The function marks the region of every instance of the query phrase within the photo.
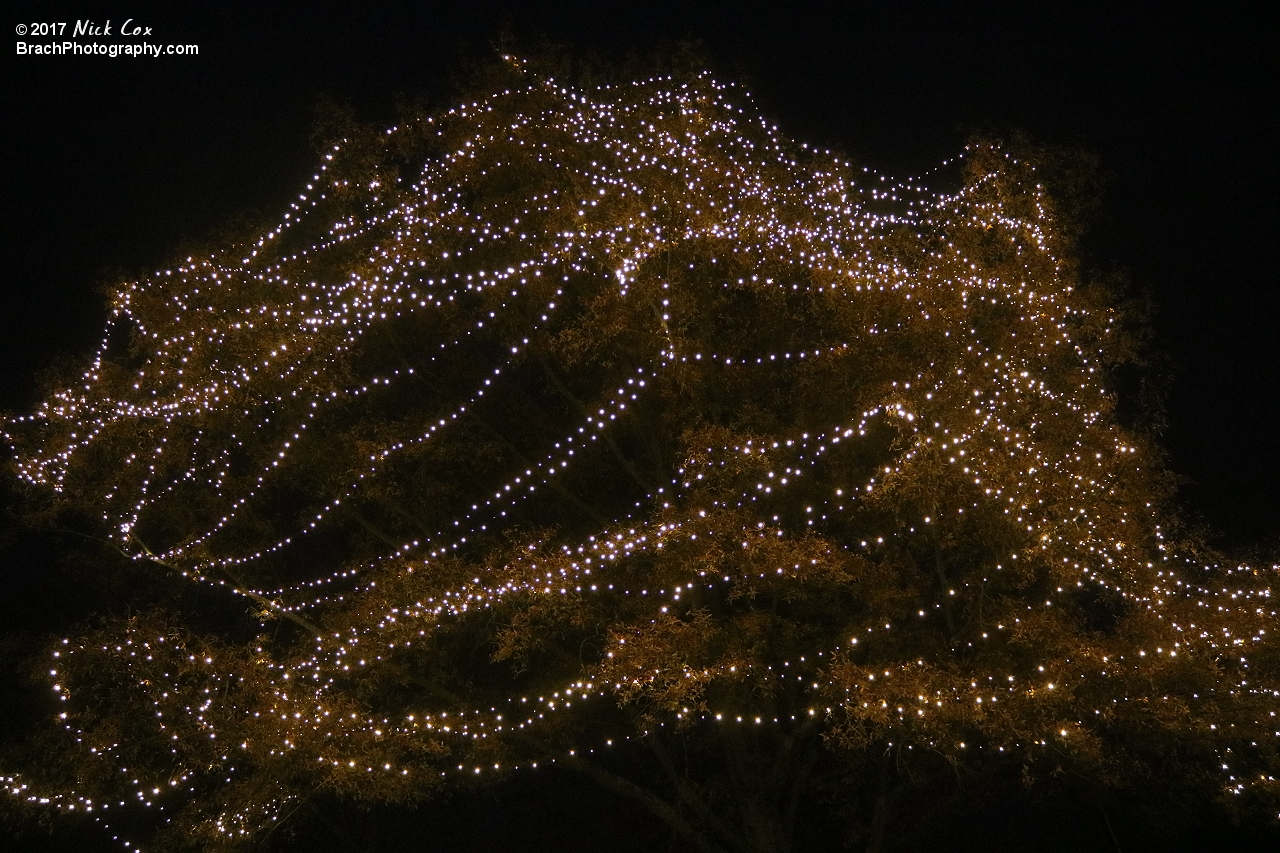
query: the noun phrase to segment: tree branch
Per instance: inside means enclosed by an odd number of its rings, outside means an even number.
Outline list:
[[[590,417],[591,413],[587,408],[560,380],[540,349],[533,348],[533,354],[545,373],[554,389],[573,404],[584,415]],[[651,494],[654,490],[654,486],[647,481],[631,463],[621,451],[607,432],[602,432],[601,437],[612,454],[619,463],[641,488]]]
[[[280,617],[294,623],[316,637],[323,636],[322,629],[300,616],[284,608],[276,602],[249,589],[245,583],[225,566],[219,565],[215,567],[235,584],[233,591],[253,600]],[[148,561],[174,571],[181,571],[180,568],[157,557],[140,538],[131,533],[131,538],[141,547]],[[129,556],[126,552],[120,551],[125,557]]]
[[[737,834],[714,814],[696,794],[687,779],[678,772],[668,753],[655,734],[648,739],[658,759],[660,764],[671,780],[681,801],[687,804],[697,812],[700,819],[723,837],[733,842],[738,842]]]
[[[607,788],[640,803],[703,853],[727,853],[727,851],[699,832],[670,805],[653,793],[628,780],[573,755],[556,757],[558,762],[588,777]]]

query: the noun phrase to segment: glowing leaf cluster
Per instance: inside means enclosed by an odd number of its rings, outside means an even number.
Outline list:
[[[102,347],[82,381],[6,427],[20,476],[92,512],[128,559],[244,599],[262,621],[280,620],[275,642],[203,637],[172,614],[145,615],[59,644],[50,671],[74,748],[75,787],[6,776],[19,797],[105,816],[143,804],[180,812],[173,829],[210,842],[254,837],[296,799],[322,791],[371,800],[415,800],[459,775],[576,757],[669,727],[816,726],[837,755],[890,744],[961,760],[979,752],[1038,770],[1068,763],[1117,779],[1143,760],[1134,731],[1177,733],[1231,791],[1274,795],[1277,693],[1272,637],[1274,570],[1206,566],[1180,553],[1162,534],[1164,476],[1148,440],[1118,424],[1105,382],[1128,345],[1106,300],[1081,287],[1051,201],[1030,166],[991,145],[975,144],[937,176],[952,192],[887,179],[787,140],[754,113],[743,93],[703,76],[585,89],[530,73],[513,59],[505,91],[335,145],[277,228],[119,287]]]

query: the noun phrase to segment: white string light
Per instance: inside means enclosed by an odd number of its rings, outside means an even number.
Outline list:
[[[662,726],[780,725],[818,718],[836,741],[878,735],[945,753],[1095,750],[1103,716],[1143,701],[1154,719],[1181,707],[1220,748],[1280,735],[1276,678],[1247,667],[1273,621],[1275,569],[1206,565],[1166,541],[1154,495],[1160,467],[1146,441],[1116,424],[1105,382],[1108,346],[1120,333],[1108,307],[1080,291],[1035,172],[1000,150],[976,145],[950,166],[967,171],[962,190],[948,194],[884,177],[790,142],[751,112],[742,93],[705,75],[585,90],[531,74],[519,86],[388,131],[372,167],[367,140],[335,146],[279,225],[246,245],[185,261],[116,290],[105,339],[81,383],[4,426],[22,478],[92,507],[130,558],[254,600],[266,618],[314,619],[315,643],[300,652],[220,644],[150,617],[60,644],[51,673],[68,735],[109,777],[110,800],[3,776],[8,791],[32,803],[99,814],[130,804],[174,809],[277,767],[276,793],[193,818],[194,832],[246,837],[278,820],[304,765],[314,786],[393,799],[420,795],[452,775],[538,765],[519,732],[590,753]],[[395,475],[519,392],[547,351],[562,366],[602,375],[569,417],[528,434],[542,444],[509,452],[502,476],[485,475],[434,531],[381,534],[380,551],[298,579],[300,542],[350,528],[345,516]],[[390,712],[368,699],[412,654],[482,611],[571,623],[573,611],[614,615],[601,654],[549,688],[424,701]],[[584,528],[531,532],[512,518],[567,499],[564,483],[600,464],[626,430],[695,389],[751,386],[792,392],[773,429],[690,422],[676,467],[617,517]],[[844,624],[815,625],[777,656],[709,641],[726,635],[703,601],[746,610],[755,596],[804,599],[819,589],[875,598]],[[145,772],[73,700],[94,677],[127,687],[170,754],[151,756]],[[1084,588],[1117,595],[1130,611],[1124,637],[1084,630],[1070,614]],[[886,592],[909,554],[935,549],[940,586],[892,602]],[[1268,769],[1237,751],[1222,763],[1227,791],[1276,790]],[[1213,660],[1221,671],[1210,696],[1139,692]],[[616,707],[638,708],[639,729],[581,735],[572,720]],[[271,497],[299,482],[319,486],[305,513],[273,513]],[[776,686],[806,696],[806,706],[782,714],[765,699]],[[494,640],[501,660],[537,645],[514,630]],[[401,150],[430,151],[418,174],[403,177],[393,164]],[[430,417],[407,423],[390,412],[424,392]],[[395,367],[367,353],[407,345],[420,365]],[[930,660],[906,638],[952,637]],[[708,313],[738,303],[792,317]],[[509,545],[478,558],[469,547],[507,534]],[[953,624],[963,607],[981,614],[968,635]],[[471,375],[436,375],[482,353]],[[784,405],[765,398],[733,401],[740,408]],[[310,476],[326,457],[335,476]]]

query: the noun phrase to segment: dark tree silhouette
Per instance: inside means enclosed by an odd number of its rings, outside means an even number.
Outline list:
[[[1122,787],[1156,774],[1276,814],[1275,567],[1218,564],[1175,532],[1168,479],[1152,441],[1115,419],[1110,372],[1136,355],[1113,295],[1083,278],[1073,260],[1074,223],[1028,161],[991,142],[975,142],[935,177],[950,192],[892,180],[789,141],[756,115],[744,93],[701,73],[587,87],[509,59],[462,105],[376,133],[350,126],[278,226],[119,286],[101,351],[82,377],[6,427],[16,473],[51,513],[78,513],[80,529],[155,587],[203,586],[232,608],[186,607],[179,593],[55,643],[45,668],[60,701],[58,727],[5,783],[20,800],[129,827],[134,812],[161,809],[153,846],[252,846],[311,801],[416,802],[469,780],[567,767],[648,808],[694,850],[785,851],[815,801],[872,851],[910,804],[958,777]]]

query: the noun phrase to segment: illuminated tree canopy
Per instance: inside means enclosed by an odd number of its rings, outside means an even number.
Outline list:
[[[890,179],[788,140],[755,113],[746,94],[703,73],[606,86],[573,85],[509,59],[485,97],[335,144],[277,227],[118,286],[101,348],[81,381],[4,427],[21,481],[91,515],[117,550],[156,576],[215,588],[251,611],[221,632],[175,610],[151,609],[59,641],[48,664],[65,752],[40,767],[3,769],[6,788],[21,801],[117,823],[133,810],[164,809],[157,845],[247,845],[318,793],[365,802],[415,802],[455,783],[560,763],[635,797],[699,850],[784,850],[814,767],[853,778],[869,768],[1006,766],[1030,783],[1069,770],[1114,785],[1150,771],[1164,742],[1226,797],[1275,813],[1280,674],[1274,641],[1276,568],[1207,561],[1170,534],[1169,481],[1151,439],[1116,419],[1111,369],[1134,354],[1109,296],[1083,279],[1072,258],[1071,229],[1032,165],[994,144],[975,143],[945,169],[956,190]],[[725,768],[656,792],[600,767],[597,755],[652,745],[662,765],[669,737],[693,738]]]

